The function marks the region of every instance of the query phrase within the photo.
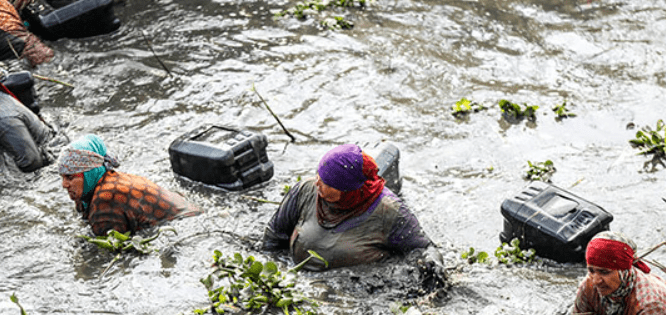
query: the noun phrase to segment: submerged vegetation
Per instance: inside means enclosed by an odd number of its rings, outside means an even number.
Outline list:
[[[643,127],[642,129],[636,132],[636,138],[629,141],[634,148],[640,149],[639,154],[646,155],[652,155],[653,164],[659,163],[664,165],[664,159],[666,159],[666,125],[662,119],[657,121],[655,130],[653,130],[648,126]]]
[[[544,162],[536,162],[532,163],[531,161],[527,161],[528,165],[528,169],[525,178],[526,180],[550,182],[550,178],[556,170],[554,164],[551,160],[547,160]]]
[[[569,112],[569,110],[566,106],[568,101],[564,100],[562,104],[557,105],[552,108],[553,112],[557,115],[556,117],[557,121],[565,118],[574,117],[577,115],[575,113]]]
[[[240,253],[236,253],[232,256],[226,257],[219,251],[215,250],[213,256],[213,264],[214,270],[207,277],[200,280],[202,284],[206,287],[211,304],[210,311],[216,314],[232,313],[242,311],[252,313],[260,312],[265,313],[271,308],[281,309],[285,315],[294,314],[317,314],[318,303],[306,297],[295,288],[297,277],[297,273],[312,257],[321,260],[327,267],[329,263],[314,251],[308,251],[310,256],[284,274],[278,270],[277,263],[270,261],[261,263],[252,256],[244,258]],[[209,311],[204,309],[196,309],[194,314],[205,314]],[[220,286],[215,289],[214,285],[216,281],[220,281]]]
[[[307,1],[300,1],[290,8],[279,12],[275,14],[275,18],[280,18],[290,16],[299,19],[305,19],[309,16],[313,15],[317,15],[329,9],[356,7],[365,7],[367,0],[309,0]],[[353,22],[347,20],[343,17],[339,16],[330,16],[328,17],[323,17],[320,23],[323,26],[329,29],[349,29],[353,28]]]
[[[462,98],[462,99],[456,102],[452,107],[452,115],[453,115],[459,118],[472,112],[477,112],[486,109],[484,106],[476,102],[471,101],[466,98]]]
[[[513,238],[508,245],[505,241],[495,249],[494,256],[499,264],[529,263],[534,262],[536,255],[536,251],[532,248],[525,250],[520,248],[520,240],[517,238]],[[472,246],[470,249],[461,254],[461,259],[466,259],[469,264],[480,263],[485,263],[487,264],[492,263],[492,258],[486,252],[482,251],[477,252]]]
[[[504,99],[503,99],[498,102],[498,104],[505,118],[516,119],[521,119],[526,118],[533,121],[536,120],[536,112],[539,106],[534,105],[530,105],[524,104],[524,108],[520,105],[509,101]]]

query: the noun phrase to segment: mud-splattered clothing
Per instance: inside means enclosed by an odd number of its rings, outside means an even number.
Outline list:
[[[398,197],[386,188],[365,213],[347,220],[332,228],[325,228],[320,225],[317,218],[317,189],[314,180],[308,180],[299,183],[290,189],[266,228],[264,236],[264,248],[271,250],[282,248],[290,248],[294,261],[298,263],[309,256],[308,250],[314,250],[329,262],[329,268],[348,266],[379,261],[396,253],[406,253],[416,248],[426,248],[431,242],[422,229],[417,219]],[[323,270],[325,265],[318,260],[312,259],[305,268],[311,270]]]
[[[16,58],[16,53],[22,58],[26,58],[32,67],[42,63],[50,61],[54,55],[53,50],[47,46],[36,36],[27,30],[21,19],[19,14],[14,6],[6,0],[0,0],[0,60],[7,60]]]
[[[636,275],[633,285],[633,290],[623,298],[624,302],[624,311],[620,314],[627,315],[661,315],[666,314],[666,282],[661,278],[655,275],[647,274],[636,268],[632,267]],[[600,315],[607,315],[601,304],[601,297],[594,287],[588,276],[581,283],[578,289],[577,295],[573,309],[574,314],[590,312]]]
[[[114,229],[122,233],[129,231],[133,233],[142,229],[154,226],[162,222],[185,216],[193,216],[202,212],[199,208],[189,203],[181,196],[160,187],[143,177],[110,170],[104,174],[90,195],[87,209],[83,209],[82,203],[77,202],[77,210],[83,213],[83,219],[88,221],[95,235],[105,235],[109,230]]]
[[[53,137],[55,131],[46,124],[35,114],[13,97],[6,93],[0,92],[0,154],[5,152],[12,157],[17,167],[23,172],[32,172],[53,162],[55,158],[44,145]]]

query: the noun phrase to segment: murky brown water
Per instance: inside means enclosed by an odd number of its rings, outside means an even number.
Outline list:
[[[207,210],[204,216],[173,222],[180,234],[159,239],[162,253],[145,256],[128,255],[99,278],[113,256],[83,245],[73,236],[88,232],[62,188],[55,166],[27,175],[5,171],[0,178],[0,228],[4,241],[0,243],[0,313],[18,313],[9,296],[14,292],[30,314],[186,314],[207,304],[207,295],[199,279],[208,274],[213,249],[251,254],[259,258],[291,262],[285,254],[269,255],[258,250],[264,225],[275,209],[275,205],[249,201],[243,194],[278,201],[284,186],[312,173],[320,157],[334,145],[349,142],[368,145],[384,141],[394,142],[401,150],[402,193],[430,235],[442,247],[450,264],[460,263],[459,254],[471,246],[491,253],[499,244],[498,234],[502,229],[501,202],[528,184],[522,177],[529,161],[553,160],[557,169],[552,182],[604,207],[616,217],[610,228],[632,236],[642,249],[665,240],[664,167],[644,170],[646,159],[628,145],[637,129],[627,129],[628,124],[654,127],[664,117],[666,5],[663,1],[449,1],[375,0],[364,10],[343,11],[356,25],[352,31],[325,31],[318,28],[316,19],[275,21],[272,14],[294,4],[284,1],[128,1],[114,8],[123,25],[117,34],[91,39],[50,42],[58,57],[34,72],[74,84],[75,89],[41,81],[37,83],[43,112],[60,124],[72,139],[89,132],[99,134],[123,162],[119,170],[141,175],[186,196]],[[561,314],[570,303],[584,270],[578,265],[539,265],[526,268],[472,266],[455,273],[456,285],[444,304],[424,302],[422,309],[439,314]],[[170,168],[167,147],[177,136],[207,122],[259,131],[269,137],[268,155],[275,166],[275,175],[268,183],[244,192],[225,192],[177,180]],[[388,303],[408,299],[409,283],[402,282],[411,265],[399,259],[385,264],[303,275],[309,295],[327,302],[322,308],[324,314],[390,314]],[[541,106],[536,123],[507,124],[496,104],[501,99]],[[490,108],[461,121],[451,116],[450,107],[464,96]],[[251,90],[253,84],[298,140],[292,144]],[[565,100],[577,117],[557,122],[551,107]],[[168,76],[145,43],[142,31],[174,76]],[[661,250],[650,257],[666,263],[666,252]]]

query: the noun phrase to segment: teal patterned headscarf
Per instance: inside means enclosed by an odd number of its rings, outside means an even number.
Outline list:
[[[59,168],[60,175],[69,175],[83,173],[84,179],[83,195],[86,195],[93,190],[97,183],[102,177],[106,171],[118,166],[118,161],[109,153],[102,139],[97,136],[92,134],[88,134],[71,143],[63,149],[60,155]]]

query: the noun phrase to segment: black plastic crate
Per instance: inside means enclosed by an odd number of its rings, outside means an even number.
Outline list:
[[[268,180],[273,176],[273,164],[266,155],[267,140],[266,136],[248,131],[219,126],[202,126],[179,137],[171,143],[168,150],[173,171],[177,174],[202,183],[213,185],[229,190],[241,190]]]
[[[385,186],[396,194],[399,194],[402,186],[402,177],[400,176],[399,167],[400,152],[398,148],[391,143],[386,142],[378,145],[373,148],[368,148],[367,153],[374,158],[378,166],[378,175],[385,179]]]
[[[504,228],[500,235],[500,241],[509,243],[513,238],[519,238],[521,249],[534,248],[538,256],[552,259],[559,262],[584,262],[586,246],[592,237],[599,232],[609,230],[609,224],[613,220],[613,216],[601,207],[575,195],[555,186],[539,181],[535,181],[519,193],[505,200],[501,206],[501,212],[504,217]]]

